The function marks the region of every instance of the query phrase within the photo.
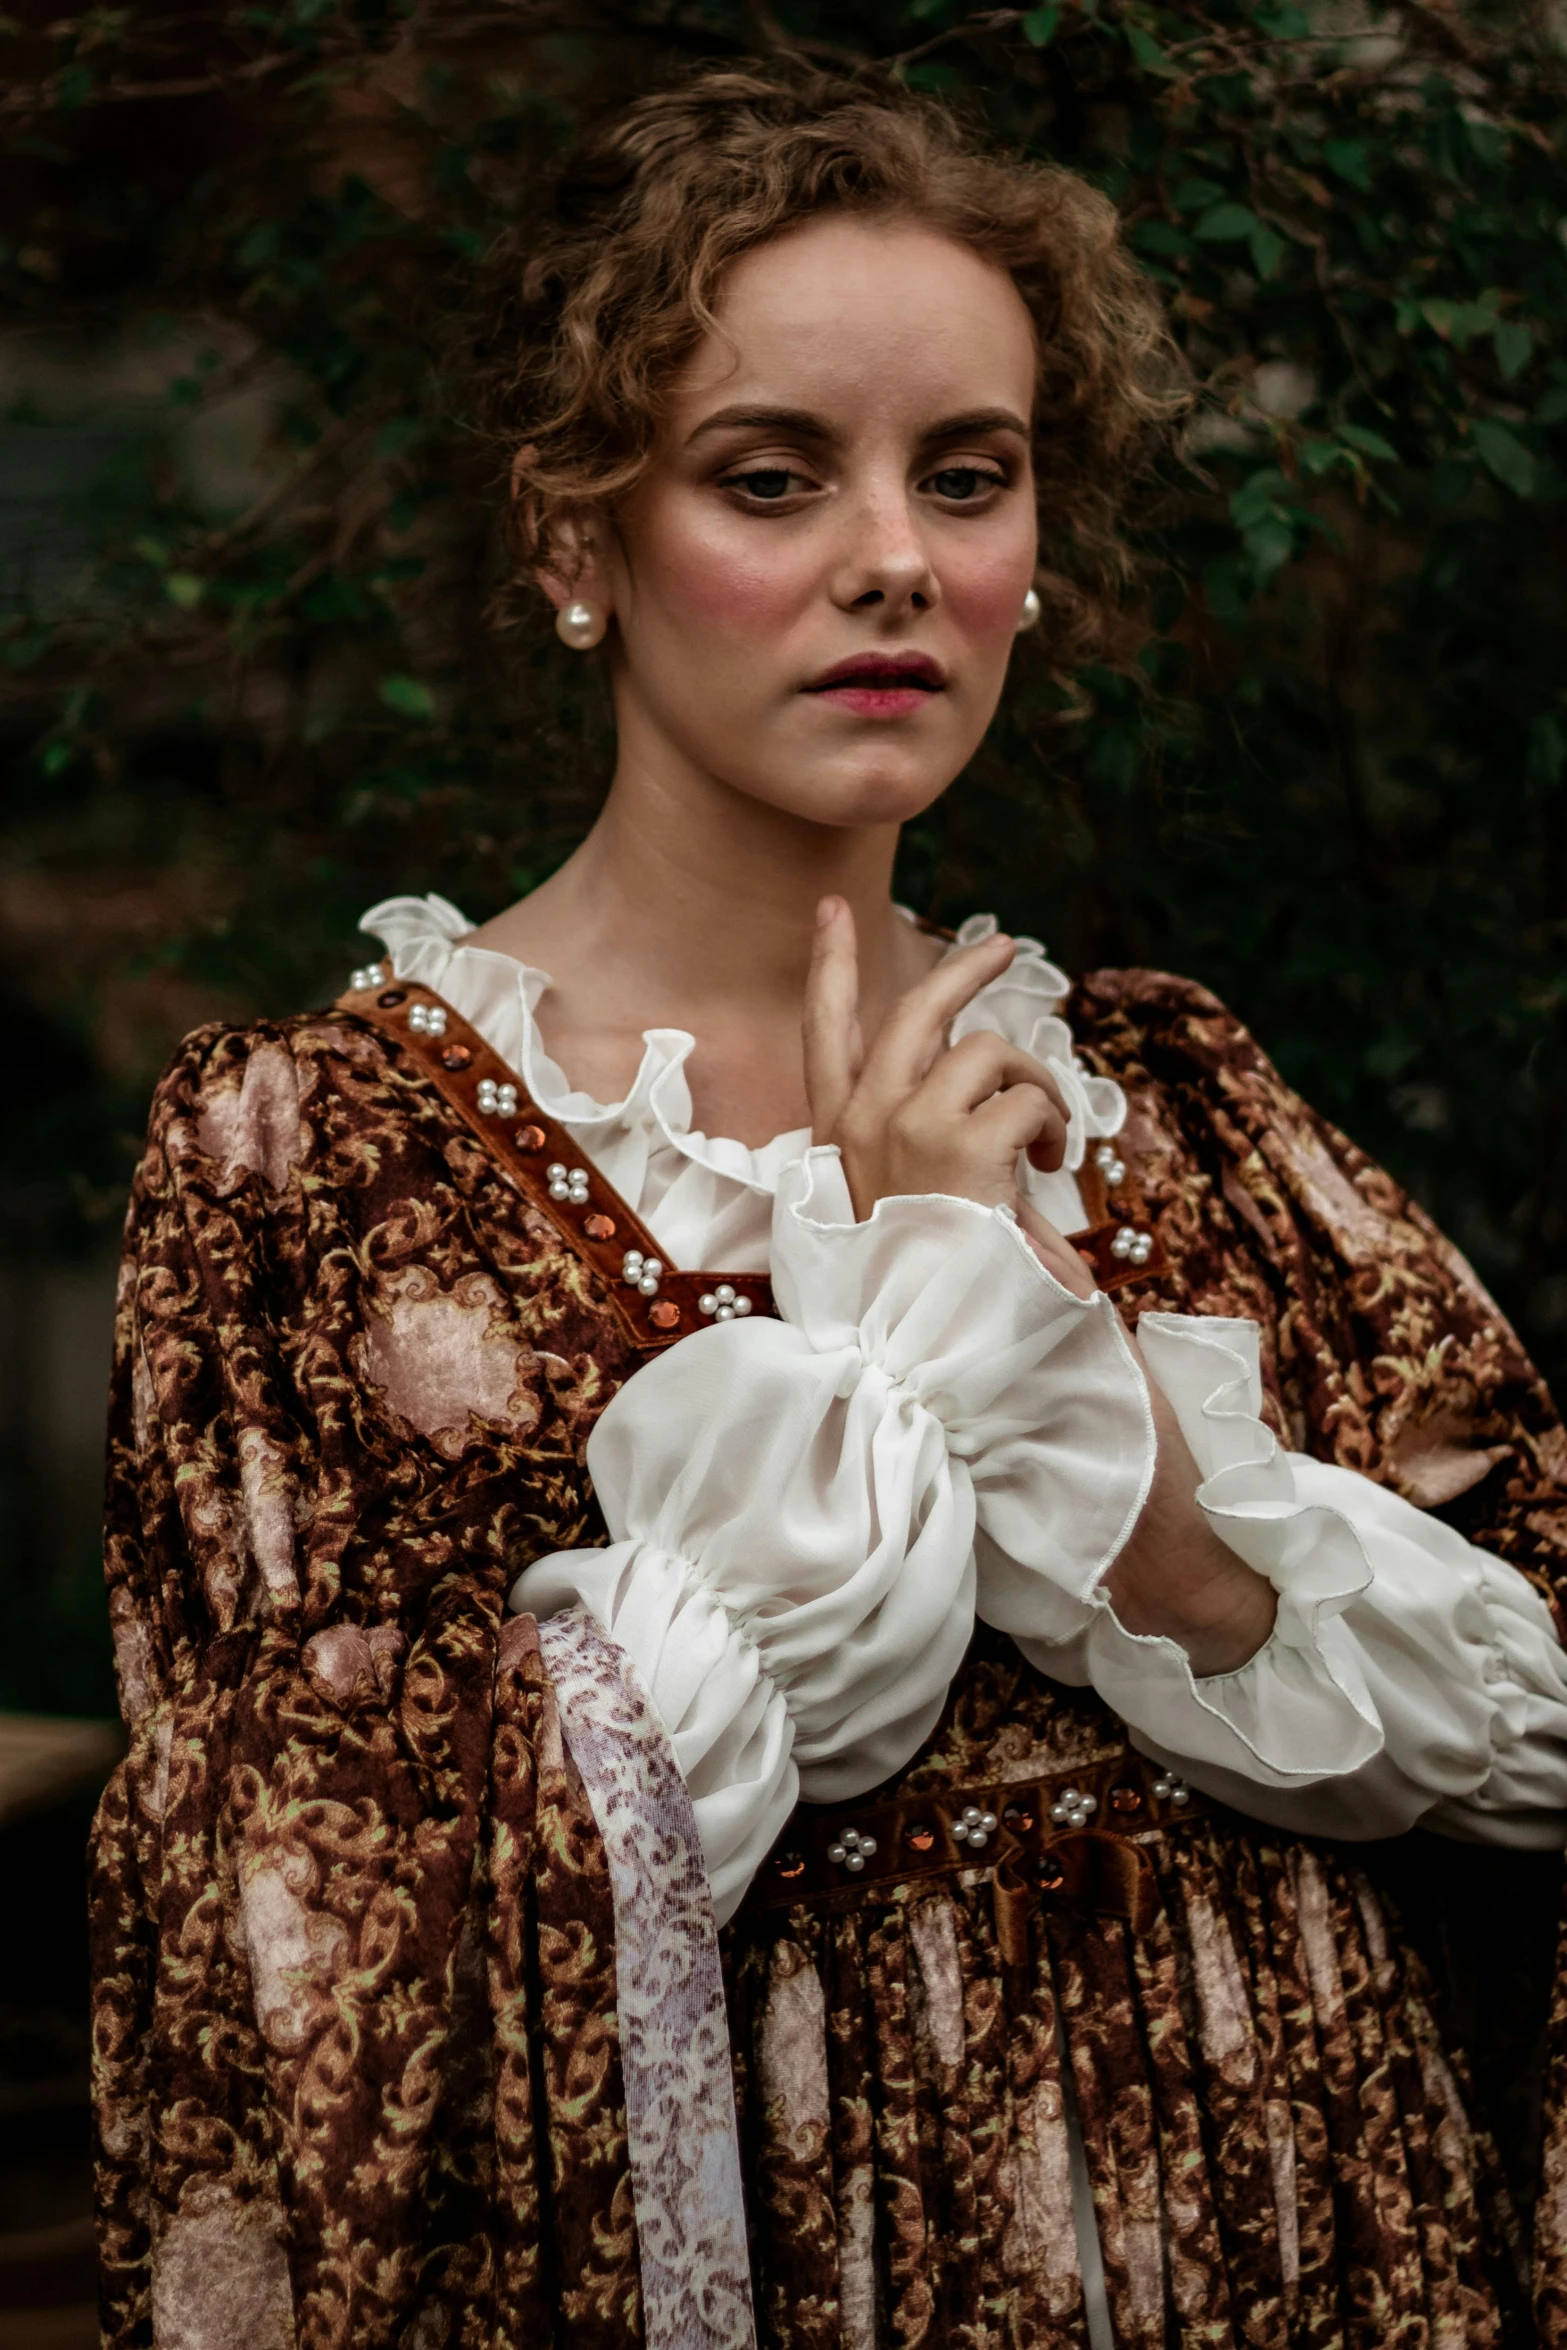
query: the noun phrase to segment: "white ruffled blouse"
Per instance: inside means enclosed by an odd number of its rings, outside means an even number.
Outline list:
[[[544,1616],[583,1602],[630,1655],[664,1722],[693,1797],[720,1921],[732,1913],[796,1801],[852,1799],[903,1766],[934,1727],[978,1615],[1056,1680],[1095,1686],[1147,1753],[1243,1812],[1301,1832],[1369,1839],[1424,1821],[1456,1837],[1547,1848],[1567,1839],[1567,1661],[1542,1598],[1515,1571],[1360,1473],[1283,1451],[1261,1421],[1257,1326],[1243,1320],[1144,1313],[1137,1328],[1144,1364],[1171,1404],[1204,1479],[1196,1496],[1210,1524],[1279,1594],[1272,1636],[1238,1671],[1199,1679],[1178,1642],[1126,1632],[1102,1586],[1148,1495],[1156,1441],[1143,1368],[1108,1297],[1079,1300],[1046,1272],[1007,1213],[948,1196],[890,1198],[857,1223],[836,1151],[793,1131],[756,1150],[692,1130],[688,1032],[652,1028],[631,1093],[609,1106],[575,1090],[543,1050],[533,1018],[549,974],[461,941],[473,926],[445,900],[389,899],[363,918],[402,976],[430,985],[468,1019],[653,1232],[667,1261],[692,1269],[770,1272],[780,1316],[716,1323],[653,1359],[612,1399],[589,1441],[588,1462],[611,1542],[539,1560],[517,1580],[511,1603]],[[1061,1011],[1070,983],[1026,938],[1011,967],[960,1014],[955,1033],[991,1028],[1048,1064],[1070,1108],[1068,1164],[1050,1176],[1019,1163],[1026,1194],[1066,1232],[1085,1222],[1075,1179],[1090,1141],[1115,1135],[1126,1114],[1120,1088],[1079,1068]],[[977,917],[958,936],[966,945],[995,927]]]

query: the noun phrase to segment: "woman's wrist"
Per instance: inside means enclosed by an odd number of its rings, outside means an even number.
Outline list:
[[[1241,1670],[1265,1645],[1273,1632],[1278,1596],[1269,1582],[1232,1555],[1204,1577],[1185,1576],[1175,1590],[1139,1571],[1134,1546],[1130,1544],[1105,1579],[1104,1589],[1124,1630],[1137,1636],[1170,1638],[1184,1648],[1196,1677],[1205,1678]]]
[[[1173,1410],[1156,1381],[1147,1380],[1159,1445],[1153,1482],[1138,1525],[1106,1576],[1103,1588],[1123,1629],[1136,1636],[1170,1638],[1184,1647],[1195,1675],[1205,1678],[1238,1670],[1254,1657],[1271,1636],[1277,1612],[1277,1594],[1272,1584],[1227,1546],[1209,1523],[1196,1497],[1201,1477]]]

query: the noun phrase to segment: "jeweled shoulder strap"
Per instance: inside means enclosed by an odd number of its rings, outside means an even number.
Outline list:
[[[653,1235],[596,1169],[581,1165],[568,1132],[524,1095],[516,1075],[457,1010],[420,982],[394,979],[384,964],[362,969],[338,1006],[373,1023],[410,1054],[528,1202],[551,1220],[575,1253],[603,1279],[615,1311],[633,1345],[645,1351],[660,1349],[712,1322],[777,1311],[768,1277],[749,1273],[681,1272],[662,1264]],[[1116,1144],[1100,1143],[1077,1177],[1090,1224],[1069,1238],[1107,1293],[1161,1274],[1170,1264],[1158,1235],[1146,1217],[1140,1192]]]
[[[415,1061],[529,1204],[553,1222],[572,1251],[601,1278],[613,1310],[634,1347],[646,1352],[661,1349],[709,1323],[776,1311],[770,1283],[763,1274],[682,1272],[662,1263],[652,1234],[596,1168],[584,1165],[567,1131],[524,1095],[516,1075],[464,1017],[434,991],[412,980],[396,980],[382,964],[363,969],[337,1006],[374,1024]]]
[[[1138,1281],[1154,1279],[1170,1270],[1170,1261],[1159,1234],[1149,1218],[1143,1194],[1119,1142],[1101,1142],[1093,1146],[1076,1180],[1090,1221],[1084,1229],[1068,1236],[1071,1245],[1086,1259],[1102,1291],[1113,1292]]]

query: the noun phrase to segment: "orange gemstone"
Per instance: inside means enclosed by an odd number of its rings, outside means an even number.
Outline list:
[[[667,1331],[678,1327],[681,1319],[681,1310],[676,1303],[668,1299],[659,1301],[652,1306],[649,1318],[655,1328]]]
[[[1038,1880],[1042,1890],[1048,1892],[1058,1890],[1065,1882],[1065,1871],[1061,1862],[1047,1855],[1040,1863]]]
[[[536,1125],[530,1124],[523,1126],[516,1130],[514,1140],[517,1147],[524,1152],[535,1153],[542,1151],[546,1145],[547,1138],[543,1129]]]
[[[910,1848],[919,1853],[926,1853],[933,1849],[935,1842],[935,1831],[926,1823],[916,1823],[905,1829],[904,1839]]]
[[[802,1855],[796,1851],[791,1850],[776,1857],[774,1864],[777,1873],[786,1880],[793,1880],[804,1873],[805,1861]]]
[[[590,1238],[596,1241],[606,1241],[614,1238],[617,1228],[613,1219],[603,1213],[596,1213],[588,1216],[584,1221],[584,1232]]]
[[[1134,1814],[1141,1809],[1143,1799],[1140,1791],[1133,1785],[1122,1783],[1112,1787],[1109,1799],[1111,1808],[1120,1815]]]
[[[1005,1806],[1002,1816],[1005,1824],[1014,1829],[1023,1832],[1031,1830],[1035,1823],[1035,1815],[1027,1805],[1012,1803]]]
[[[440,1053],[440,1060],[442,1067],[451,1072],[460,1072],[468,1067],[473,1057],[472,1048],[460,1042],[455,1042],[446,1046]]]

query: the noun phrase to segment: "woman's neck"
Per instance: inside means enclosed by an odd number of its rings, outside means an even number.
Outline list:
[[[831,892],[848,900],[860,939],[862,1018],[872,1034],[893,999],[930,965],[935,949],[896,912],[889,894],[897,826],[833,827],[812,824],[719,785],[666,788],[653,773],[620,770],[590,835],[551,879],[476,933],[476,942],[550,971],[555,982],[538,1011],[544,1042],[574,1084],[605,1100],[619,1098],[632,1083],[647,1027],[686,1027],[699,1040],[689,1068],[695,1125],[754,1145],[807,1122],[799,1023],[818,901]]]

